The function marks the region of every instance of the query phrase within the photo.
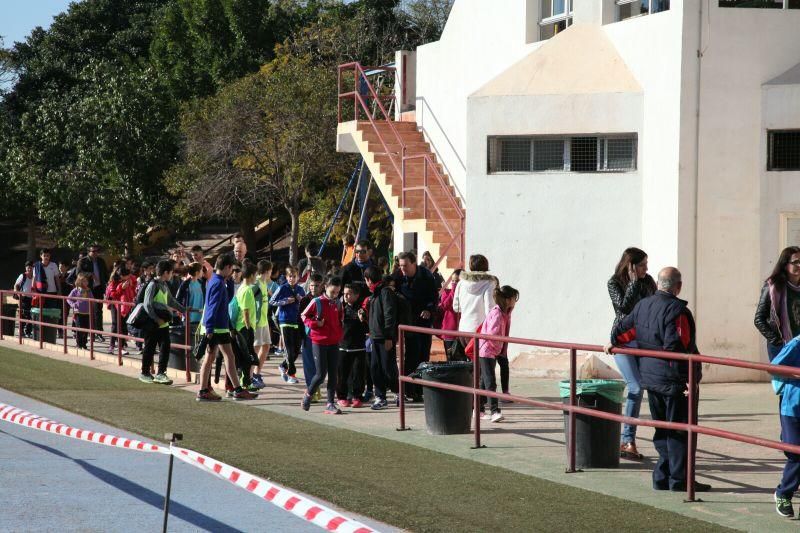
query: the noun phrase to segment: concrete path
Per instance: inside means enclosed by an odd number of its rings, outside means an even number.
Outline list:
[[[168,465],[168,456],[124,450],[80,441],[0,421],[0,495],[2,523],[0,530],[20,532],[48,531],[119,532],[161,530]],[[317,532],[319,528],[218,478],[180,461],[175,460],[169,523],[170,532],[199,531],[230,532],[242,531]],[[72,426],[147,441],[143,437],[123,431],[22,396],[0,389],[0,401]]]
[[[651,487],[651,471],[656,453],[652,445],[653,428],[640,428],[637,440],[640,450],[647,458],[642,462],[622,461],[619,469],[593,469],[573,474],[565,474],[566,456],[562,412],[513,405],[504,406],[505,422],[497,425],[483,424],[485,449],[472,450],[473,435],[431,436],[425,430],[423,406],[410,404],[407,418],[412,431],[398,432],[398,410],[393,407],[385,411],[375,412],[368,409],[346,409],[343,416],[334,417],[322,415],[322,405],[313,404],[310,412],[303,412],[299,406],[303,385],[288,385],[279,379],[277,368],[278,362],[274,357],[267,365],[266,379],[268,386],[258,400],[247,405],[325,424],[400,441],[512,470],[561,483],[620,497],[737,529],[751,531],[771,531],[796,530],[799,521],[783,519],[775,513],[772,492],[779,481],[784,462],[782,452],[700,435],[698,455],[698,481],[712,484],[714,491],[698,495],[703,502],[683,503],[684,493],[654,492]],[[767,382],[738,384],[706,384],[701,388],[700,423],[728,430],[777,440],[779,433],[776,398]],[[511,376],[512,393],[559,402],[557,381]],[[136,367],[118,367],[111,359],[91,361],[25,346],[24,350],[132,376],[137,372]],[[198,386],[176,379],[176,386],[195,393]],[[642,407],[642,416],[648,416],[646,397]],[[13,343],[3,344],[10,347],[21,348]],[[590,506],[592,502],[575,502]]]

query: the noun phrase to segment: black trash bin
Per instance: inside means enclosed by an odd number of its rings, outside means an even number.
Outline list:
[[[61,309],[46,308],[41,309],[42,315],[42,322],[49,324],[53,324],[60,325],[61,313]],[[43,326],[41,334],[42,340],[47,343],[55,344],[57,341],[57,333],[58,329],[54,327]],[[40,328],[39,324],[33,324],[33,330],[34,340],[40,340]],[[31,309],[31,316],[32,320],[38,320],[40,310],[37,306]]]
[[[186,370],[186,351],[182,348],[171,348],[168,367],[178,370]],[[182,324],[170,326],[170,337],[171,345],[179,344],[181,345],[185,344],[185,326]],[[191,324],[190,329],[189,346],[194,347],[196,324]],[[190,371],[195,372],[199,370],[198,361],[196,361],[190,351]]]
[[[617,422],[580,414],[576,416],[576,468],[614,468],[619,467],[621,424]],[[621,415],[624,382],[619,380],[596,380],[577,380],[576,385],[576,399],[579,406]],[[570,382],[565,380],[560,382],[560,395],[563,403],[570,404]],[[564,426],[565,436],[568,440],[569,422],[569,412],[564,411]]]
[[[427,429],[429,433],[437,435],[445,435],[470,433],[471,429],[472,395],[464,393],[431,387],[423,387],[425,416]],[[427,380],[470,387],[473,380],[472,376],[473,364],[469,362],[454,362],[422,363],[417,369],[414,376]]]
[[[14,336],[15,324],[14,319],[17,319],[18,305],[16,304],[2,304],[2,314],[3,318],[2,323],[2,332],[4,336]],[[12,320],[8,320],[9,316]]]

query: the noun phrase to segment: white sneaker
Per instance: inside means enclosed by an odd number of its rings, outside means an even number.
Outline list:
[[[503,415],[499,412],[496,412],[491,415],[490,420],[493,423],[495,423],[503,421],[504,419]]]

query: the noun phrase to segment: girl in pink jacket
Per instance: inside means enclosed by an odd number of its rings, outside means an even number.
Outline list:
[[[494,298],[496,303],[484,320],[481,333],[489,335],[508,336],[510,331],[511,319],[511,314],[519,298],[519,292],[511,286],[503,286],[494,289]],[[498,341],[486,340],[479,340],[480,389],[495,392],[497,388],[495,371],[497,363],[497,357],[503,357],[507,355],[507,343]],[[480,416],[482,420],[488,419],[492,422],[499,422],[503,420],[497,398],[490,398],[491,415],[487,416],[484,411],[487,397],[481,397],[481,411]]]

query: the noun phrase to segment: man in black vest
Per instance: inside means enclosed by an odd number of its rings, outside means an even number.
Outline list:
[[[612,348],[635,340],[638,349],[684,353],[697,353],[694,319],[686,301],[677,298],[682,288],[681,273],[675,267],[666,267],[658,273],[658,291],[652,296],[641,300],[634,308],[632,312],[613,329],[610,343],[605,348],[606,353],[610,353]],[[651,415],[654,420],[686,423],[688,419],[688,362],[648,357],[639,358],[639,366],[642,387],[647,390]],[[660,456],[653,471],[653,487],[657,490],[686,491],[687,432],[656,428],[653,443]],[[710,486],[696,481],[694,487],[697,492],[708,491]],[[699,383],[701,376],[700,365],[695,363],[695,375]]]

